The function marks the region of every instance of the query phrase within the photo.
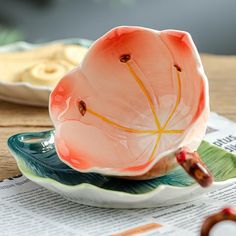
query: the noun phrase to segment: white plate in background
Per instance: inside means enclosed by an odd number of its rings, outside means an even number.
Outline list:
[[[53,87],[35,85],[25,82],[8,82],[1,80],[0,76],[0,99],[6,101],[22,104],[47,107],[50,93]],[[52,44],[60,43],[65,44],[75,44],[87,47],[91,45],[92,41],[85,39],[75,38],[71,38],[73,39],[68,39],[60,40],[49,42],[42,44],[33,44],[25,42],[18,42],[0,47],[0,52],[14,52],[27,51],[40,46],[44,46]]]

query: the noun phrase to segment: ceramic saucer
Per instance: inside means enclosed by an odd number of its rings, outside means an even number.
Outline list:
[[[214,175],[215,182],[208,188],[202,188],[191,179],[180,167],[166,175],[152,180],[140,181],[134,181],[105,176],[93,173],[81,173],[72,169],[65,164],[58,158],[54,145],[54,130],[35,133],[23,133],[15,135],[9,138],[8,143],[9,149],[16,160],[19,168],[25,176],[34,182],[48,189],[58,193],[68,199],[78,203],[94,206],[114,208],[142,208],[163,206],[185,202],[198,197],[202,194],[222,187],[236,181],[236,155],[225,151],[203,140],[198,150],[203,160]]]

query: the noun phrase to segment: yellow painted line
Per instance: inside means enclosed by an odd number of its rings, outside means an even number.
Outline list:
[[[123,131],[131,133],[144,134],[148,134],[153,135],[157,134],[157,137],[151,154],[149,158],[150,162],[153,158],[160,142],[162,133],[163,134],[180,134],[184,132],[184,130],[165,130],[166,127],[176,111],[180,103],[181,97],[181,82],[180,73],[178,69],[176,68],[177,73],[178,89],[178,93],[175,105],[171,113],[168,117],[163,126],[162,128],[158,117],[156,113],[154,105],[151,97],[147,89],[132,67],[129,63],[130,62],[125,62],[126,66],[127,65],[130,72],[133,76],[138,85],[147,99],[154,117],[156,125],[157,125],[157,130],[142,130],[130,128],[124,126],[119,124],[104,116],[96,112],[89,108],[87,108],[86,112],[90,113],[90,114],[95,116],[99,119]]]
[[[101,120],[115,127],[124,131],[132,133],[147,134],[155,134],[158,132],[155,130],[141,130],[129,128],[121,125],[111,120],[106,117],[101,115],[94,111],[89,108],[87,108],[87,112],[95,116]]]
[[[179,105],[181,97],[181,86],[180,71],[179,73],[178,69],[176,69],[177,73],[178,89],[178,93],[176,101],[174,108],[168,118],[165,122],[162,128],[164,130],[173,116],[177,109]]]
[[[89,108],[87,108],[86,112],[90,113],[90,114],[95,116],[99,119],[117,128],[122,130],[123,131],[132,133],[145,134],[152,134],[150,135],[159,134],[179,134],[184,132],[184,130],[142,130],[129,128],[121,125],[98,113]]]
[[[149,160],[150,162],[153,158],[159,143],[161,138],[161,134],[160,133],[157,137],[153,150],[149,158]]]
[[[157,133],[168,134],[180,134],[184,132],[184,130],[161,130]]]
[[[127,67],[128,65],[129,70],[138,84],[142,91],[146,97],[148,101],[153,114],[155,119],[156,124],[159,130],[161,129],[161,125],[157,115],[155,111],[155,108],[151,97],[147,89],[143,83],[133,69],[131,65],[127,62],[126,63]]]

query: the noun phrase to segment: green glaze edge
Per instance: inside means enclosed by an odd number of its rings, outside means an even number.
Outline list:
[[[149,193],[162,186],[177,187],[188,187],[195,185],[195,181],[191,178],[179,167],[166,175],[152,180],[140,181],[124,180],[112,177],[104,176],[94,173],[81,173],[74,170],[62,163],[57,156],[55,151],[53,138],[54,132],[53,130],[49,131],[34,133],[24,133],[15,135],[9,138],[8,145],[11,152],[15,158],[20,169],[25,176],[32,180],[36,180],[50,183],[63,185],[65,188],[69,187],[84,186],[88,185],[101,189],[124,193],[132,194],[133,195]],[[236,177],[236,155],[210,144],[203,140],[198,150],[198,151],[202,159],[206,164],[214,176],[215,182],[223,182],[232,179]],[[27,139],[37,139],[37,138],[42,140],[29,143],[24,142]]]

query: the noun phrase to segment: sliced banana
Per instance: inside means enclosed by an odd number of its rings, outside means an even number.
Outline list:
[[[75,67],[71,65],[67,62],[62,60],[46,60],[32,66],[24,71],[21,75],[21,81],[30,83],[35,85],[48,86],[55,86],[60,79],[69,71]]]
[[[9,82],[17,82],[22,81],[30,83],[35,85],[48,86],[55,86],[60,79],[69,71],[79,64],[83,59],[88,50],[87,48],[80,46],[76,45],[54,44],[50,44],[50,45],[34,48],[33,49],[20,52],[16,52],[0,53],[0,66],[1,80]]]
[[[63,49],[59,50],[56,54],[56,58],[60,59],[65,60],[74,65],[77,65],[82,61],[88,50],[89,49],[81,46],[73,45],[66,45]]]

